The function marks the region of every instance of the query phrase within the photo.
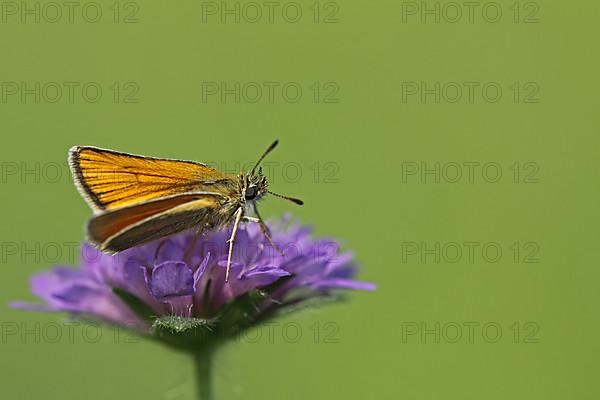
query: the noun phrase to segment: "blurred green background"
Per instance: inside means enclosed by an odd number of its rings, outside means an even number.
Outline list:
[[[283,319],[271,334],[265,329],[222,349],[216,361],[215,380],[217,398],[363,399],[368,398],[455,399],[598,399],[598,244],[598,90],[597,17],[600,6],[595,2],[475,2],[473,8],[450,2],[275,2],[272,9],[260,2],[96,3],[76,2],[72,12],[60,2],[1,2],[0,41],[2,200],[1,378],[1,398],[103,399],[108,398],[191,399],[191,363],[184,357],[152,343],[131,341],[126,332],[75,327],[71,336],[64,316],[11,310],[5,305],[13,299],[35,300],[29,293],[28,276],[55,263],[76,264],[70,246],[83,238],[83,223],[92,214],[71,183],[66,166],[66,150],[73,145],[93,145],[148,155],[212,162],[231,171],[256,158],[275,137],[281,145],[269,158],[273,190],[305,199],[302,209],[273,198],[263,203],[263,216],[276,216],[288,211],[316,228],[316,234],[339,236],[364,266],[359,278],[377,283],[377,292],[351,294],[348,302]]]

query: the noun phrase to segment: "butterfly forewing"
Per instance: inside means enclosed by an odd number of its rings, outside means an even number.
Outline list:
[[[169,196],[193,192],[218,192],[225,195],[231,195],[233,177],[201,163],[187,161],[145,157],[92,147],[75,146],[70,150],[69,159],[74,178],[79,189],[86,199],[88,203],[97,213],[106,210],[111,210]]]

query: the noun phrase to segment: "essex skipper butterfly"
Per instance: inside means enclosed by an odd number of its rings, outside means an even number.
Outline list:
[[[274,248],[281,252],[272,240],[268,229],[258,211],[256,204],[267,193],[290,201],[299,205],[304,204],[301,200],[268,191],[268,182],[259,166],[264,157],[276,147],[278,141],[274,141],[261,156],[250,172],[242,172],[238,175],[228,174],[198,162],[148,157],[87,146],[73,146],[69,152],[69,164],[76,185],[80,193],[96,214],[87,224],[88,239],[102,250],[114,253],[195,227],[200,233],[233,225],[230,239],[225,281],[228,281],[233,248],[238,227],[241,221],[249,221],[258,223],[264,236]],[[255,218],[245,215],[250,208],[254,212]]]

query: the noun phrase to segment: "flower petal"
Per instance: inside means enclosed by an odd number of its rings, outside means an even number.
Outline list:
[[[205,257],[199,266],[193,274],[193,286],[194,292],[196,292],[198,283],[200,279],[205,271],[209,261],[210,257],[210,252],[207,252],[206,256]]]
[[[314,283],[311,286],[318,289],[344,289],[363,290],[372,291],[376,289],[376,285],[374,283],[357,281],[351,279],[335,278],[329,279],[324,279]]]
[[[158,300],[165,301],[173,297],[186,296],[194,294],[194,280],[192,272],[185,262],[177,261],[167,261],[157,266],[152,270],[148,280],[148,286],[152,295]]]
[[[277,278],[291,275],[291,273],[281,268],[265,266],[256,267],[249,270],[243,273],[241,277],[243,279],[247,279],[261,277],[268,277]]]

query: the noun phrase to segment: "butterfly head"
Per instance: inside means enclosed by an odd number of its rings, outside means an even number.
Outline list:
[[[267,179],[263,174],[262,169],[259,165],[266,155],[270,153],[277,145],[279,141],[275,140],[261,156],[251,171],[245,176],[244,197],[246,201],[256,201],[263,197],[267,193],[268,193],[277,197],[285,199],[299,205],[304,204],[301,200],[294,198],[277,194],[268,190],[268,183]]]
[[[260,168],[257,174],[250,174],[246,175],[244,193],[243,193],[245,201],[257,201],[265,195],[268,191],[268,182],[266,177],[262,173],[262,168]]]

